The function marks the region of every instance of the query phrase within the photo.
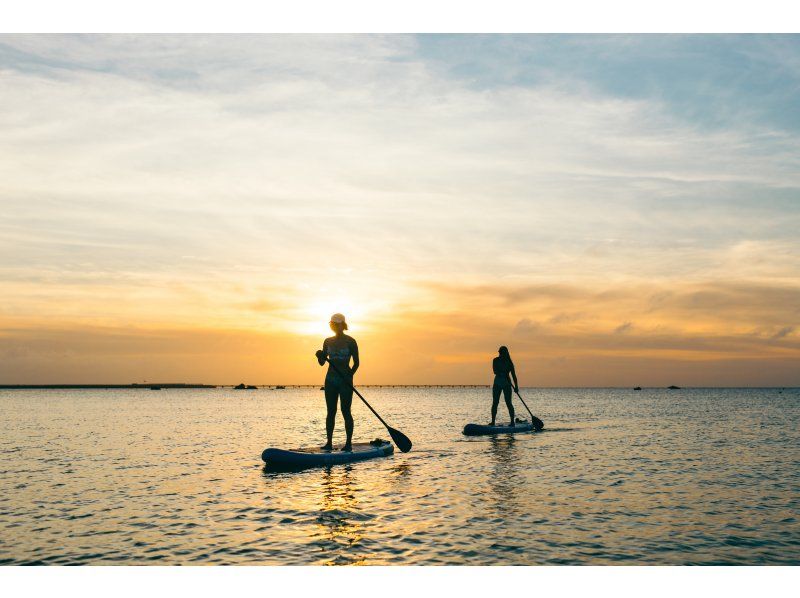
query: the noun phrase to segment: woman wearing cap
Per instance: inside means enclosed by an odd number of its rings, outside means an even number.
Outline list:
[[[316,352],[316,356],[320,365],[324,365],[327,357],[329,365],[325,381],[325,396],[327,408],[326,428],[327,442],[322,448],[328,450],[332,450],[332,440],[338,401],[341,400],[341,409],[345,424],[346,442],[342,451],[352,451],[353,419],[351,412],[353,389],[353,377],[359,366],[359,356],[357,343],[353,338],[343,333],[348,328],[344,315],[337,313],[330,318],[330,327],[336,335],[324,340],[322,349]],[[352,369],[350,365],[351,356],[353,361]]]
[[[498,351],[499,355],[493,359],[493,371],[495,375],[494,381],[492,389],[493,401],[491,411],[491,425],[494,426],[501,392],[504,394],[505,402],[509,412],[510,418],[510,426],[515,426],[515,415],[511,397],[512,385],[509,375],[513,378],[513,390],[518,393],[518,383],[513,362],[512,361],[507,347],[501,346]]]

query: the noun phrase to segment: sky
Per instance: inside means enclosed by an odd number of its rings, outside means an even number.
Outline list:
[[[800,35],[264,35],[0,35],[0,384],[182,382],[316,385],[324,376],[315,359],[332,312],[344,312],[362,352],[361,384],[491,384],[491,360],[501,344],[509,347],[523,386],[800,386]]]

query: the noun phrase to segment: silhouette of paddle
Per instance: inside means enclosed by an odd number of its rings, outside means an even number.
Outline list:
[[[412,443],[408,437],[401,432],[389,426],[383,419],[366,400],[361,394],[348,380],[342,373],[335,364],[331,362],[326,354],[325,359],[331,366],[334,370],[348,385],[380,421],[386,428],[394,442],[403,453],[409,452],[412,447]]]
[[[522,398],[517,389],[515,388],[514,390],[518,397],[522,402],[525,407],[528,411],[532,419],[532,423],[536,431],[541,431],[544,427],[544,422],[532,414],[532,413],[525,402]]]

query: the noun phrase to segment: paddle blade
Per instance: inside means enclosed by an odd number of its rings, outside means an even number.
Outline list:
[[[412,443],[408,437],[401,432],[393,428],[387,426],[387,429],[392,439],[397,446],[401,452],[406,453],[410,451],[412,447]]]
[[[532,423],[536,431],[541,431],[544,427],[544,422],[538,418],[534,416],[532,416]]]

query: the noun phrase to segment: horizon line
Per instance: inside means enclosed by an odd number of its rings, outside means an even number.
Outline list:
[[[148,390],[155,386],[165,390],[194,390],[203,389],[234,388],[238,385],[228,383],[220,384],[170,382],[147,382],[143,383],[67,383],[33,384],[0,384],[0,390],[49,389],[143,389]],[[596,386],[528,386],[520,385],[520,389],[631,389],[639,388],[646,390],[729,389],[800,389],[800,386],[720,386],[716,385],[706,386],[677,386],[673,389],[668,386],[632,386],[628,385]],[[443,388],[490,388],[492,384],[413,384],[373,384],[359,384],[358,387],[383,387],[396,388],[400,387]],[[247,385],[256,388],[246,388],[241,390],[271,390],[291,388],[321,388],[325,384],[277,384],[271,383]]]

